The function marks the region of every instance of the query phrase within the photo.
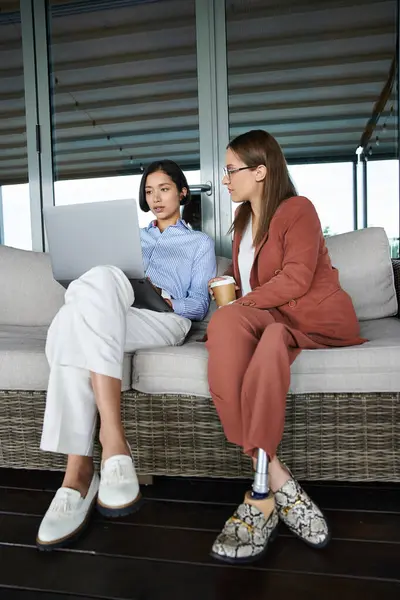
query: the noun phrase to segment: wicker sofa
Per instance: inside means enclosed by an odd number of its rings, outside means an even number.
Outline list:
[[[378,227],[333,237],[327,240],[334,265],[339,268],[342,285],[352,296],[361,324],[362,334],[371,341],[357,348],[303,351],[293,365],[291,389],[288,397],[286,429],[279,454],[301,479],[360,481],[400,481],[400,322],[398,311],[400,292],[400,260],[390,260],[387,235]],[[202,339],[212,308],[205,322],[194,324],[187,342],[182,347],[147,350],[125,357],[122,410],[127,436],[133,448],[139,473],[152,475],[214,476],[236,478],[250,475],[250,462],[239,449],[227,443],[209,395],[206,376],[207,354]],[[48,255],[0,247],[0,467],[35,469],[64,469],[64,457],[41,452],[39,447],[48,372],[44,346],[48,325],[63,301],[63,289],[53,280]],[[226,267],[226,259],[219,259],[219,271]]]

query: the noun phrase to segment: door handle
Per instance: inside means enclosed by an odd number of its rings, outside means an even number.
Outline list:
[[[212,196],[212,183],[209,181],[204,184],[190,185],[189,188],[191,193],[204,193],[208,196]]]

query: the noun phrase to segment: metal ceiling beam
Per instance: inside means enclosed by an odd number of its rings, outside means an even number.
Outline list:
[[[372,84],[380,85],[382,81],[382,74],[372,74],[367,76],[353,77],[344,77],[340,79],[322,79],[308,80],[290,83],[279,83],[273,84],[266,82],[260,85],[234,84],[229,86],[229,98],[231,102],[236,96],[262,94],[277,94],[285,92],[289,94],[306,89],[311,89],[344,88],[349,87],[355,89],[359,86]],[[88,101],[81,101],[77,103],[71,98],[68,104],[56,102],[55,109],[56,118],[62,114],[72,114],[90,112],[98,110],[118,108],[119,109],[137,107],[137,105],[146,105],[146,107],[161,103],[176,102],[186,100],[198,103],[197,89],[192,91],[165,93],[155,93],[143,96],[137,95],[130,97],[112,100]],[[25,110],[9,110],[0,114],[0,120],[23,117],[25,116]]]
[[[84,173],[87,166],[90,165],[97,167],[100,169],[109,167],[115,163],[117,169],[119,164],[121,169],[122,168],[129,171],[143,163],[165,158],[164,153],[156,154],[153,152],[144,155],[137,159],[132,164],[129,160],[116,157],[117,158],[112,158],[88,160],[75,159],[75,163],[73,160],[63,163],[62,173],[68,172],[68,167],[71,172],[78,170]],[[187,160],[192,161],[194,157],[199,158],[199,153],[194,153],[170,152],[167,158],[178,161],[184,165]]]
[[[362,125],[365,121],[365,117],[353,115],[310,117],[300,119],[285,119],[277,118],[273,120],[265,118],[262,122],[257,118],[257,126],[267,129],[273,134],[281,136],[288,135],[313,135],[331,133],[336,131],[349,132],[359,131],[358,125]],[[131,130],[118,133],[118,139],[125,148],[132,148],[134,143],[137,148],[144,141],[149,142],[153,139],[157,142],[184,140],[196,140],[199,136],[199,130],[196,124],[184,126],[180,126],[179,131],[173,131],[170,126],[163,127],[159,125],[151,129],[143,130]],[[91,135],[80,138],[75,135],[56,139],[55,144],[55,151],[58,153],[68,147],[72,149],[76,146],[82,149],[91,148],[109,147],[109,143],[104,136],[104,132]],[[0,142],[0,152],[10,156],[19,153],[23,154],[26,149],[26,140]],[[255,124],[250,121],[241,122],[237,124],[231,124],[231,133],[251,129]],[[6,132],[3,132],[2,139],[7,139]]]
[[[62,165],[77,161],[86,162],[92,162],[96,160],[105,160],[108,156],[111,163],[117,161],[132,163],[151,157],[155,153],[166,155],[176,151],[188,153],[193,152],[198,154],[199,146],[199,140],[192,140],[175,143],[166,140],[161,144],[148,144],[139,148],[131,146],[123,147],[122,152],[117,148],[107,148],[107,146],[101,146],[90,148],[85,147],[77,141],[76,148],[56,149],[55,154],[56,163],[58,168]],[[283,136],[270,129],[270,132],[274,134],[286,152],[300,152],[305,148],[307,153],[319,151],[328,147],[349,148],[348,158],[351,159],[354,154],[354,141],[358,132],[353,135],[349,135],[345,132],[338,134],[322,134],[317,135],[313,133],[297,136],[291,135]],[[25,152],[17,153],[11,151],[0,156],[0,169],[12,168],[20,164],[25,164],[27,159]],[[396,136],[391,136],[385,139],[386,153],[388,148],[392,148],[394,153],[396,146]],[[238,135],[247,129],[230,130],[232,135]],[[297,137],[301,142],[296,142]]]
[[[234,11],[230,10],[227,15],[227,22],[241,21],[250,18],[258,19],[271,17],[278,18],[287,15],[311,13],[318,11],[326,11],[339,10],[343,8],[366,6],[370,7],[376,5],[388,4],[388,0],[350,0],[333,0],[303,0],[275,0],[275,3],[268,2],[268,6],[259,6],[256,8],[250,3],[243,0],[243,9],[237,8]]]
[[[167,139],[139,144],[132,143],[121,146],[121,150],[117,147],[113,148],[106,144],[89,147],[84,145],[80,140],[76,140],[76,144],[67,148],[62,148],[62,144],[57,145],[55,151],[57,165],[64,161],[62,157],[73,158],[91,156],[110,156],[110,160],[114,160],[113,154],[120,156],[122,151],[124,159],[129,160],[129,154],[135,159],[139,156],[148,155],[155,151],[160,152],[169,151],[173,152],[175,148],[185,151],[190,149],[197,150],[199,145],[199,137],[197,131],[197,137],[184,139],[176,141]],[[346,143],[353,144],[358,135],[358,129],[346,130],[333,130],[279,133],[269,126],[269,131],[277,138],[283,146],[293,148],[307,146],[308,149],[323,147],[327,144],[337,144]],[[25,153],[16,153],[12,152],[3,154],[0,158],[0,164],[25,158]],[[231,134],[238,135],[247,130],[247,127],[231,129]],[[395,142],[394,136],[389,136],[386,140],[386,144]],[[295,139],[301,140],[298,144]]]
[[[368,53],[349,56],[335,56],[303,60],[304,59],[274,63],[265,63],[242,67],[229,67],[229,78],[241,75],[264,75],[268,72],[280,72],[293,70],[297,72],[307,71],[309,69],[323,69],[329,67],[344,67],[351,65],[367,64],[390,61],[394,53],[387,51],[375,53]],[[170,74],[160,73],[153,75],[146,75],[93,81],[89,82],[72,82],[65,86],[61,83],[56,86],[54,91],[56,95],[60,94],[75,93],[95,90],[99,92],[103,90],[124,87],[132,87],[154,83],[175,83],[179,84],[182,80],[197,79],[197,68],[180,72],[175,72]],[[18,100],[24,98],[23,86],[20,91],[12,92],[0,92],[0,101]]]
[[[299,134],[324,131],[337,131],[339,127],[346,131],[346,127],[355,127],[365,121],[364,115],[347,114],[338,116],[315,116],[305,117],[301,119],[283,119],[278,117],[271,119],[266,116],[261,124],[267,128],[283,134],[288,131],[295,132],[299,132]],[[198,136],[199,132],[197,124],[195,125],[189,125],[180,127],[179,132],[173,131],[168,126],[162,128],[157,126],[153,128],[144,130],[135,130],[134,127],[118,134],[119,139],[125,140],[129,138],[140,139],[147,139],[152,136],[156,136],[161,139],[169,138],[174,140],[176,134],[183,134],[187,137],[193,137]],[[253,128],[255,123],[251,121],[242,121],[238,123],[231,122],[231,129],[237,129],[241,127],[249,129]],[[85,136],[85,140],[90,144],[94,144],[99,141],[104,140],[104,134],[96,134],[89,136]],[[76,140],[76,136],[64,137],[56,141],[56,145],[68,143],[72,142]],[[19,144],[15,144],[15,147],[23,147],[23,141]],[[332,129],[325,129],[328,125]],[[0,142],[0,149],[4,146]]]
[[[95,168],[99,169],[104,176],[103,169],[108,169],[110,173],[116,174],[122,169],[131,172],[138,170],[141,164],[145,164],[159,158],[165,158],[165,153],[157,153],[156,149],[152,149],[131,161],[126,157],[94,157],[90,159],[81,159],[79,154],[72,154],[70,159],[58,162],[58,179],[67,177],[75,170],[85,174],[86,170],[91,171]],[[285,156],[290,164],[302,164],[334,162],[352,162],[354,154],[353,150],[354,146],[351,142],[346,144],[342,143],[337,144],[326,142],[319,149],[317,154],[310,155],[310,148],[303,145],[295,146],[284,146]],[[168,157],[185,165],[189,162],[200,169],[200,156],[198,152],[172,152],[168,152]],[[5,178],[9,180],[12,173],[21,173],[21,177],[26,179],[26,161],[14,161],[14,163],[0,168],[0,181]],[[375,156],[374,160],[393,159],[393,153],[386,152]]]
[[[311,69],[325,69],[331,67],[336,67],[344,69],[349,66],[370,65],[374,63],[387,63],[392,57],[392,52],[388,51],[377,52],[359,53],[353,55],[343,56],[316,57],[311,59],[305,59],[301,58],[288,61],[258,63],[253,65],[240,67],[236,66],[229,67],[229,79],[242,75],[265,75],[267,73],[293,71],[297,73],[305,73]]]
[[[59,17],[62,16],[79,15],[99,10],[106,11],[147,4],[151,4],[159,2],[159,0],[50,0],[52,7],[53,16]],[[164,3],[170,0],[162,0]]]
[[[343,67],[349,65],[370,64],[374,62],[385,62],[391,60],[393,52],[385,51],[374,53],[368,52],[345,57],[339,56],[334,56],[304,60],[303,59],[272,63],[268,62],[264,63],[259,63],[243,67],[237,66],[231,66],[229,69],[229,78],[240,75],[264,75],[268,72],[282,72],[290,70],[305,71],[311,68],[325,68],[331,66]],[[65,91],[76,92],[96,89],[103,89],[119,87],[127,87],[145,84],[173,82],[197,78],[197,69],[182,72],[164,73],[123,78],[80,83],[72,82],[65,87],[61,84],[57,86],[56,92],[61,93]]]
[[[61,72],[68,71],[86,70],[98,67],[107,67],[143,61],[149,61],[185,57],[191,56],[195,57],[195,46],[193,45],[176,48],[165,48],[152,51],[112,54],[107,57],[107,63],[103,55],[96,58],[59,62],[53,62],[53,69],[56,76]],[[13,67],[0,69],[0,78],[5,77],[16,77],[22,75],[22,67],[18,68]]]
[[[382,74],[379,72],[368,75],[345,77],[335,79],[331,78],[323,78],[305,79],[300,81],[292,82],[269,83],[268,81],[258,85],[253,85],[248,83],[238,84],[229,84],[229,92],[230,98],[235,95],[240,95],[262,93],[276,93],[287,92],[289,93],[298,91],[323,88],[323,89],[341,87],[339,88],[354,87],[361,85],[376,84],[380,85],[382,82]]]
[[[179,111],[163,112],[163,114],[154,114],[134,115],[134,121],[132,116],[115,117],[111,117],[107,119],[96,119],[97,126],[105,127],[119,125],[123,126],[123,130],[127,130],[131,127],[142,122],[148,122],[149,125],[159,122],[162,130],[167,128],[168,119],[175,120],[172,126],[178,129],[185,124],[184,119],[188,118],[197,123],[198,119],[198,109],[189,109]],[[65,123],[58,123],[55,132],[59,136],[61,132],[73,129],[91,128],[94,130],[93,126],[90,120],[84,121],[76,121]],[[7,124],[0,121],[0,133],[11,135],[22,135],[26,132],[24,127],[9,127]],[[104,137],[107,134],[103,133]],[[169,126],[171,129],[171,124]]]
[[[69,32],[64,34],[60,33],[53,35],[51,40],[52,46],[63,44],[74,43],[81,41],[86,42],[90,40],[104,40],[117,37],[126,36],[130,36],[143,33],[147,35],[154,33],[165,34],[166,31],[186,28],[195,26],[195,18],[188,15],[181,17],[164,18],[160,20],[150,20],[139,22],[135,19],[128,23],[125,23],[114,26],[82,29]]]
[[[229,53],[256,50],[262,51],[273,48],[279,48],[283,46],[295,47],[301,44],[309,44],[312,40],[312,44],[323,43],[330,41],[341,41],[345,40],[350,41],[389,34],[393,35],[393,22],[388,22],[387,24],[367,27],[354,27],[350,29],[343,27],[339,29],[320,30],[304,33],[299,33],[283,35],[279,33],[258,38],[252,37],[246,40],[237,40],[228,42],[228,49]]]
[[[107,160],[111,163],[126,162],[127,164],[136,162],[140,163],[143,159],[150,159],[154,154],[165,155],[165,146],[151,145],[142,148],[130,157],[129,152],[122,154],[116,149],[114,155],[111,148],[108,153],[102,148],[90,150],[70,151],[56,154],[56,163],[58,168],[62,165],[79,162],[80,164],[97,162],[96,161]],[[285,151],[292,152],[305,149],[309,152],[312,148],[316,151],[327,147],[334,148],[349,148],[348,160],[352,160],[354,153],[354,138],[339,140],[323,138],[309,143],[303,138],[298,143],[289,139],[287,142],[279,135],[278,139]],[[168,154],[181,154],[192,153],[197,156],[198,150],[198,144],[168,144]],[[19,158],[11,159],[9,157],[8,162],[16,162]],[[3,163],[3,159],[1,159],[0,164]]]
[[[289,70],[304,71],[311,68],[325,68],[331,66],[344,67],[348,65],[370,64],[374,62],[385,62],[391,60],[392,56],[392,52],[386,51],[371,53],[360,53],[350,56],[334,56],[311,59],[306,60],[302,59],[289,61],[259,63],[243,67],[237,66],[231,66],[229,69],[229,78],[240,75],[264,75],[268,72],[281,72]],[[197,78],[197,69],[182,72],[164,73],[123,78],[80,83],[72,82],[65,87],[61,84],[57,86],[56,93],[63,93],[64,91],[77,92],[96,89],[103,89],[119,87],[127,87],[145,84],[170,82],[186,80],[193,78]]]
[[[228,44],[228,50],[230,54],[240,53],[250,50],[256,50],[260,52],[284,46],[294,46],[310,42],[310,33],[283,36],[279,34],[271,36],[246,40],[235,40]],[[127,53],[113,54],[108,57],[106,66],[113,66],[141,61],[150,61],[170,58],[196,56],[196,46],[189,45],[184,47],[159,49],[152,51]],[[312,36],[313,43],[323,43],[330,41],[364,39],[370,37],[393,33],[393,24],[391,23],[386,26],[359,27],[348,30],[343,28],[339,29],[315,32]],[[54,68],[55,74],[65,71],[73,71],[89,69],[97,67],[104,67],[104,56],[96,58],[59,62],[54,62]],[[22,68],[13,68],[0,69],[0,78],[21,76]]]
[[[323,114],[329,118],[331,107],[342,107],[348,116],[348,107],[354,106],[356,114],[360,115],[362,111],[368,111],[376,98],[369,95],[352,98],[341,98],[322,100],[313,100],[265,103],[249,106],[238,106],[230,107],[229,113],[231,122],[237,125],[243,121],[252,126],[257,125],[261,119],[271,121],[278,119],[284,121],[285,117],[281,116],[282,110],[290,113],[294,111],[305,110],[317,120],[318,116],[312,109],[327,109]],[[168,119],[177,119],[176,125],[172,125],[174,127],[180,128],[179,120],[193,117],[197,124],[198,114],[198,109],[165,112],[158,114],[134,115],[134,123],[131,117],[127,116],[96,119],[96,123],[102,127],[113,127],[118,124],[122,129],[117,135],[124,135],[135,123],[146,122],[150,124],[161,123],[157,126],[164,130],[171,129],[171,123],[167,125]],[[63,133],[73,129],[86,129],[92,126],[90,122],[73,121],[65,123],[57,123],[56,132],[59,140]],[[11,127],[5,122],[0,121],[0,134],[5,135],[25,135],[25,126]],[[301,115],[300,120],[308,117]],[[138,128],[133,131],[140,131]]]
[[[310,117],[314,114],[316,120],[319,115],[313,113],[313,109],[327,109],[322,115],[329,117],[329,112],[333,107],[342,108],[348,114],[348,107],[354,106],[356,114],[360,115],[364,111],[368,111],[375,98],[370,96],[361,96],[363,97],[300,101],[296,102],[264,103],[252,106],[239,106],[230,108],[230,119],[233,124],[238,125],[242,122],[246,122],[251,126],[257,125],[261,119],[273,122],[280,117],[284,122],[284,117],[279,115],[285,110],[289,113],[293,111],[306,110]],[[135,115],[134,122],[130,116],[97,119],[96,123],[102,127],[113,127],[118,125],[122,128],[117,135],[125,135],[135,123],[146,122],[152,125],[159,122],[162,129],[180,128],[180,120],[191,117],[197,124],[198,114],[197,108],[184,111],[176,111],[160,114]],[[58,138],[62,137],[63,133],[73,129],[86,129],[92,127],[91,122],[74,121],[66,123],[58,123],[56,130]],[[25,135],[25,126],[11,127],[5,122],[0,122],[0,134],[5,135]],[[168,119],[177,119],[176,125],[167,124]],[[299,120],[307,117],[302,115]],[[139,128],[132,131],[140,131]]]
[[[153,75],[147,75],[106,80],[97,80],[89,82],[76,83],[72,82],[67,85],[57,84],[54,87],[54,92],[56,95],[73,93],[78,93],[88,91],[99,91],[117,88],[132,87],[155,83],[161,84],[174,82],[178,85],[183,80],[197,79],[197,69],[175,73],[160,73]],[[0,101],[15,100],[23,98],[23,89],[19,92],[0,93]]]
[[[357,111],[357,113],[344,113],[340,115],[331,115],[327,114],[297,118],[281,118],[277,110],[273,119],[268,115],[257,116],[252,120],[251,115],[239,114],[240,119],[231,119],[231,129],[237,130],[242,127],[248,129],[259,125],[276,132],[295,131],[312,131],[308,129],[312,125],[316,133],[323,127],[335,125],[340,128],[359,124],[360,126],[366,121],[363,112],[367,113],[367,110]],[[191,125],[179,125],[178,131],[171,127],[168,121],[151,120],[153,126],[146,129],[135,128],[135,122],[127,123],[123,130],[118,132],[118,139],[127,144],[129,139],[145,139],[155,135],[159,138],[165,138],[182,134],[190,136],[198,135],[198,120],[196,114]],[[56,147],[77,141],[93,145],[100,141],[106,142],[104,133],[95,132],[89,135],[85,135],[83,140],[74,135],[62,135],[58,132],[55,142]],[[1,130],[0,150],[5,150],[11,146],[15,148],[26,148],[26,140],[16,141],[3,141],[9,137],[23,135],[26,131],[22,128],[12,131],[7,129]],[[364,103],[367,109],[369,105],[368,101]]]
[[[230,116],[236,113],[243,113],[244,109],[248,115],[249,114],[261,111],[278,111],[287,110],[294,111],[300,108],[308,108],[312,109],[317,107],[328,108],[335,106],[348,106],[352,105],[360,107],[363,104],[368,104],[376,99],[370,95],[358,96],[354,98],[336,98],[315,100],[311,98],[307,100],[264,103],[257,105],[252,105],[247,108],[243,106],[230,107]]]
[[[91,40],[99,40],[138,33],[155,33],[171,29],[183,28],[192,25],[186,16],[182,18],[164,19],[160,22],[152,20],[139,22],[134,21],[128,24],[97,28],[87,28],[83,30],[73,31],[63,34],[53,34],[52,39],[52,46],[68,43]],[[284,15],[303,14],[317,9],[324,10],[336,10],[342,8],[348,8],[349,3],[345,0],[336,0],[335,6],[324,7],[320,0],[303,2],[296,0],[285,5],[279,0],[275,4],[264,7],[260,7],[243,10],[230,11],[227,16],[228,23],[250,18],[259,19],[272,17],[276,19]],[[4,44],[0,43],[0,51],[4,49],[11,50],[20,48],[20,39]],[[352,0],[351,6],[365,5],[365,0]],[[18,2],[16,1],[12,4],[13,10],[18,11]],[[92,12],[99,12],[98,4],[93,6]],[[387,3],[387,0],[381,0],[380,4]]]

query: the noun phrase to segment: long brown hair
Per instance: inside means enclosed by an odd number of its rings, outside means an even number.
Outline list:
[[[253,245],[257,247],[268,233],[272,218],[282,201],[298,194],[289,174],[286,161],[280,146],[273,136],[263,130],[253,130],[237,137],[229,143],[228,148],[232,150],[247,166],[255,168],[261,165],[267,166],[267,175],[264,185],[264,201],[261,206],[260,218]],[[242,233],[248,223],[251,213],[251,203],[247,201],[240,205],[232,225],[228,233],[236,232]]]

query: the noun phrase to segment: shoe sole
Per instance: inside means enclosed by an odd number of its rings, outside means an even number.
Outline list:
[[[315,543],[310,542],[304,538],[299,534],[292,529],[282,521],[291,532],[296,537],[304,543],[309,547],[317,550],[321,550],[325,548],[329,543],[330,542],[332,537],[330,530],[328,526],[328,532],[327,536],[324,541],[318,544],[313,544]]]
[[[56,549],[65,547],[77,540],[80,537],[87,527],[92,516],[97,498],[97,494],[93,499],[90,505],[85,518],[81,525],[67,536],[58,539],[51,542],[44,542],[37,537],[36,539],[36,543],[37,549],[41,551],[48,552]]]
[[[134,501],[128,504],[116,507],[112,507],[105,505],[97,498],[97,509],[100,514],[105,517],[112,518],[117,518],[127,516],[136,512],[142,507],[143,501],[140,491],[138,495]]]
[[[323,515],[325,521],[328,529],[328,533],[326,539],[320,543],[316,544],[310,542],[303,537],[288,525],[285,522],[278,514],[279,518],[282,523],[286,526],[293,535],[304,543],[309,547],[317,550],[321,550],[325,548],[330,542],[332,537],[331,529],[327,520],[325,516]]]
[[[243,565],[250,564],[258,561],[262,559],[267,553],[272,542],[276,539],[278,535],[279,523],[274,529],[271,534],[265,548],[259,553],[250,557],[236,558],[220,555],[211,551],[210,554],[211,557],[217,560],[228,564]]]

